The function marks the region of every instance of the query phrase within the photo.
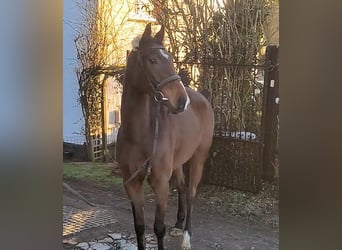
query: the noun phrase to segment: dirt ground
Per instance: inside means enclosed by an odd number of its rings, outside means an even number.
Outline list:
[[[193,234],[191,240],[193,250],[227,249],[238,250],[238,249],[271,250],[279,249],[279,238],[278,215],[273,213],[266,215],[261,212],[245,213],[232,215],[226,208],[225,201],[220,200],[220,196],[215,196],[205,188],[200,188],[198,197],[193,214]],[[90,201],[107,209],[117,222],[103,227],[98,227],[85,230],[75,234],[64,237],[64,249],[79,249],[68,242],[87,242],[106,237],[107,233],[119,233],[128,235],[133,239],[134,233],[133,221],[130,205],[122,188],[118,186],[114,188],[101,187],[92,183],[70,179],[63,180]],[[146,234],[153,234],[154,209],[153,194],[146,194],[145,201]],[[177,201],[175,192],[171,192],[165,222],[168,230],[174,225],[177,211]],[[64,190],[63,199],[64,205],[81,209],[91,208],[91,206],[82,201],[69,191]],[[180,248],[182,237],[172,237],[167,234],[165,240],[166,249],[176,250]]]

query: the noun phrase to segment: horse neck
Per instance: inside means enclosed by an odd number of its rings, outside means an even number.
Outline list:
[[[126,132],[126,134],[134,139],[140,140],[143,137],[150,137],[150,133],[152,133],[154,124],[153,122],[154,118],[154,113],[155,111],[153,105],[151,105],[151,97],[147,93],[143,93],[130,87],[128,81],[124,87],[123,92],[121,110],[122,125],[121,125]]]

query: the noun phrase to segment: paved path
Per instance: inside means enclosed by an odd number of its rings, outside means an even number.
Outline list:
[[[107,250],[135,250],[135,237],[133,224],[131,210],[128,200],[115,192],[100,192],[94,191],[97,197],[103,196],[98,201],[103,200],[106,195],[109,206],[93,207],[78,199],[73,195],[64,191],[63,200],[64,204],[63,215],[63,242],[64,249]],[[198,205],[193,215],[193,230],[192,245],[194,250],[279,250],[279,245],[278,228],[274,228],[264,225],[246,223],[243,219],[223,218],[214,213],[210,213],[206,212]],[[145,212],[147,250],[156,249],[156,241],[153,231],[154,205],[153,199],[146,197]],[[165,240],[166,250],[176,250],[180,248],[182,237],[172,237],[167,233]],[[170,200],[165,220],[168,230],[173,224],[175,219],[176,209],[176,204]]]

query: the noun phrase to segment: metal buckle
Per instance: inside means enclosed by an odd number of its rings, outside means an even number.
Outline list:
[[[154,98],[157,103],[164,101],[168,101],[168,98],[164,96],[164,94],[160,91],[155,91]]]

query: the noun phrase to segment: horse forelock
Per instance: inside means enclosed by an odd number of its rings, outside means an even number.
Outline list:
[[[141,39],[141,35],[137,36],[132,40],[132,43],[131,41],[133,51],[137,51],[139,47],[139,44]]]

